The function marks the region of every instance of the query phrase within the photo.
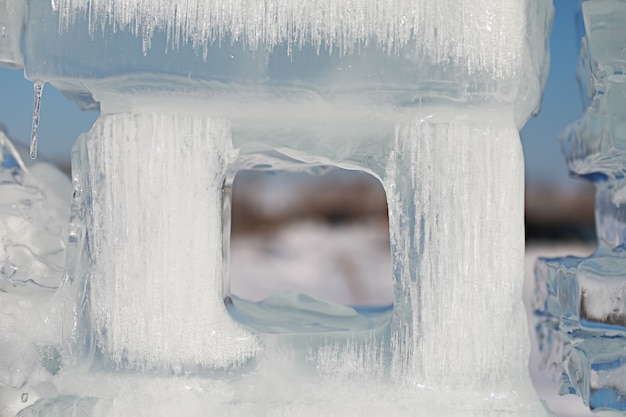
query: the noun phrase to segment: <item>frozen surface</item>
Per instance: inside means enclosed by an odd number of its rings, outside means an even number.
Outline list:
[[[311,43],[317,50],[331,44],[335,53],[344,54],[373,44],[392,54],[399,53],[406,45],[423,50],[426,56],[436,64],[458,64],[464,66],[470,73],[486,71],[497,76],[505,76],[518,71],[515,65],[521,62],[519,55],[525,53],[524,34],[526,27],[526,2],[509,0],[494,2],[487,0],[446,0],[437,2],[396,0],[381,3],[361,0],[321,0],[314,3],[296,0],[280,2],[240,0],[232,1],[215,0],[207,1],[152,1],[120,0],[110,1],[60,0],[52,3],[55,9],[64,11],[61,15],[66,25],[71,24],[77,15],[87,14],[90,20],[90,32],[97,32],[100,25],[112,23],[115,27],[132,31],[135,36],[143,38],[145,55],[154,31],[164,31],[174,48],[189,41],[206,47],[214,43],[240,43],[254,51],[262,45],[271,49],[286,42],[290,51]]]
[[[624,247],[626,213],[624,206],[624,125],[626,118],[624,111],[624,49],[617,40],[624,35],[623,19],[626,15],[626,5],[623,1],[603,0],[591,0],[582,4],[586,32],[580,74],[590,77],[581,81],[589,87],[590,105],[582,119],[571,126],[563,137],[562,146],[571,173],[594,182],[596,189],[595,219],[598,238],[598,249],[588,258],[570,256],[552,259],[540,259],[537,265],[535,292],[532,307],[535,313],[535,323],[543,371],[559,382],[561,394],[575,394],[592,410],[601,414],[614,415],[626,415],[626,290]]]
[[[498,416],[535,417],[544,413],[525,369],[528,350],[522,295],[523,263],[523,165],[518,129],[538,106],[546,72],[546,44],[552,9],[548,0],[339,2],[163,1],[60,1],[29,1],[20,41],[26,77],[54,84],[85,107],[99,106],[103,114],[91,130],[79,139],[73,151],[73,192],[65,283],[54,295],[63,312],[63,338],[58,350],[60,370],[43,381],[53,383],[59,396],[34,403],[20,415],[109,416],[138,415],[258,415],[259,410],[270,415],[389,415]],[[230,195],[233,177],[238,169],[311,169],[323,164],[370,172],[383,183],[388,200],[392,258],[393,306],[368,323],[370,311],[322,302],[311,297],[278,294],[245,306],[232,293],[227,277]],[[281,333],[241,325],[232,317],[246,313],[273,325],[281,319]],[[312,333],[309,324],[321,327],[332,320],[334,328]]]
[[[66,252],[67,220],[69,216],[68,198],[71,194],[71,186],[67,178],[52,165],[42,162],[26,165],[17,149],[11,143],[4,132],[0,131],[0,376],[0,417],[13,416],[21,409],[33,403],[40,398],[55,394],[55,387],[50,381],[60,369],[61,322],[61,303],[53,292],[61,283]]]
[[[61,282],[66,253],[67,220],[69,216],[68,198],[71,194],[71,188],[66,178],[54,166],[44,163],[37,163],[27,167],[18,152],[2,131],[0,131],[0,207],[2,214],[0,221],[0,291],[17,292],[27,287],[52,290],[57,288]]]
[[[74,204],[79,207],[74,213],[73,233],[77,236],[75,269],[71,272],[72,288],[79,292],[78,300],[88,299],[89,310],[78,312],[77,326],[93,327],[94,346],[114,367],[145,368],[198,365],[217,368],[235,366],[254,354],[256,345],[253,335],[240,328],[231,320],[224,307],[221,202],[223,179],[226,168],[236,155],[232,148],[227,121],[189,116],[162,115],[117,115],[100,119],[88,134],[84,136],[74,150]],[[82,293],[84,286],[90,287],[90,293]]]
[[[482,121],[478,115],[468,115],[447,123],[423,122],[398,129],[394,151],[390,156],[386,187],[388,195],[391,237],[395,272],[400,278],[398,284],[404,299],[396,301],[397,314],[411,326],[411,332],[396,333],[399,367],[428,385],[452,387],[477,385],[495,391],[511,389],[520,383],[528,347],[524,332],[517,332],[515,324],[524,320],[521,292],[522,281],[518,278],[523,267],[523,167],[521,146],[515,126],[507,123],[504,114]],[[480,344],[468,349],[468,340],[481,340]],[[505,234],[507,243],[502,245]]]

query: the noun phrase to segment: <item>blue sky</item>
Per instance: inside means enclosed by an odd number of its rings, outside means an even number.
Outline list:
[[[583,32],[579,14],[580,0],[555,0],[556,11],[551,42],[552,59],[550,74],[544,97],[540,115],[530,120],[522,132],[522,143],[525,153],[527,177],[530,181],[555,182],[562,184],[571,184],[557,141],[559,133],[569,124],[581,116],[583,109],[576,77],[581,36]],[[50,85],[46,85],[43,96],[39,141],[39,156],[58,161],[68,161],[72,143],[83,132],[88,130],[98,115],[94,112],[83,112]],[[33,100],[33,90],[32,83],[24,78],[21,71],[0,68],[0,122],[8,128],[10,136],[20,143],[27,146],[30,134]]]

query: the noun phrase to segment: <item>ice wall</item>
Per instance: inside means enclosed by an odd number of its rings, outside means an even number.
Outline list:
[[[582,119],[570,127],[562,138],[562,148],[571,173],[593,182],[597,189],[595,212],[598,248],[590,258],[543,259],[537,263],[534,307],[536,318],[540,352],[546,372],[559,382],[562,394],[577,394],[593,412],[623,415],[626,411],[626,373],[624,350],[626,343],[626,318],[624,260],[624,157],[623,150],[625,112],[624,107],[624,49],[622,40],[626,34],[623,22],[626,17],[626,6],[623,1],[603,0],[593,0],[582,3],[586,34],[581,55],[581,84],[589,89],[588,107]]]
[[[51,379],[62,395],[27,407],[21,415],[114,416],[138,411],[147,415],[165,415],[184,398],[184,414],[277,415],[378,415],[382,414],[465,416],[541,416],[542,406],[529,384],[525,319],[521,294],[523,275],[523,164],[517,131],[539,105],[548,56],[546,44],[553,8],[548,0],[460,1],[303,1],[263,1],[166,2],[154,1],[30,1],[25,17],[19,52],[27,78],[50,82],[85,107],[99,107],[102,114],[90,132],[80,137],[73,151],[74,191],[66,282],[57,293],[63,300],[63,371]],[[228,257],[229,187],[235,172],[243,168],[300,169],[325,163],[369,171],[384,183],[389,205],[395,292],[393,318],[382,326],[351,331],[268,334],[242,327],[226,311],[233,308],[224,266]],[[308,313],[345,315],[349,309],[307,304]],[[303,304],[286,305],[296,317]]]

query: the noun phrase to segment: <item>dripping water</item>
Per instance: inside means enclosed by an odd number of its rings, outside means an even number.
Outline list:
[[[30,147],[30,159],[36,159],[37,155],[38,133],[39,124],[40,116],[40,108],[42,92],[44,87],[45,83],[41,81],[36,81],[33,83],[34,87],[34,104],[32,120],[32,125]]]

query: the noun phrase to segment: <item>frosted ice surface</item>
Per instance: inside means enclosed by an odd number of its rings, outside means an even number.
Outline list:
[[[22,24],[24,18],[25,2],[18,0],[5,0],[0,2],[0,66],[17,67],[21,67],[23,63],[20,47],[20,43]]]
[[[176,0],[172,1],[132,0],[60,0],[57,7],[68,25],[76,13],[88,13],[94,33],[103,22],[110,22],[121,28],[129,28],[138,36],[143,36],[145,45],[155,30],[165,30],[173,44],[192,42],[201,44],[241,42],[252,50],[263,44],[271,48],[285,42],[292,44],[294,48],[310,43],[317,47],[332,45],[343,53],[374,44],[392,53],[411,43],[423,49],[433,62],[444,64],[453,63],[467,67],[470,73],[485,71],[497,76],[514,74],[524,47],[526,23],[526,2],[515,0],[492,1],[488,0],[451,0],[429,1],[401,0],[374,2],[363,0],[322,0],[313,2],[292,0],[282,2],[242,0],[229,1],[217,0]]]
[[[507,116],[494,114],[487,117],[477,112],[448,121],[427,120],[397,128],[394,150],[390,155],[385,186],[388,194],[391,238],[395,256],[394,265],[404,297],[395,300],[399,316],[411,326],[409,331],[395,333],[396,359],[398,368],[407,367],[409,372],[427,385],[452,387],[478,385],[496,391],[514,383],[524,373],[527,344],[525,332],[515,324],[524,321],[519,274],[523,267],[523,165],[518,133],[513,124],[506,124]],[[481,342],[467,348],[471,339]]]
[[[57,294],[64,299],[63,371],[53,378],[62,396],[35,404],[22,415],[168,415],[182,408],[191,415],[255,414],[258,409],[270,415],[369,414],[472,416],[538,416],[542,409],[530,386],[526,368],[527,342],[521,291],[523,272],[523,163],[517,129],[537,107],[545,78],[546,38],[551,16],[550,1],[489,0],[283,1],[139,1],[62,0],[51,2],[30,2],[23,36],[26,74],[101,103],[104,114],[73,150],[74,188],[66,285]],[[228,256],[222,221],[227,224],[228,179],[246,157],[262,159],[267,148],[300,164],[332,164],[370,171],[383,181],[389,204],[395,288],[393,318],[375,329],[346,307],[331,309],[336,317],[356,319],[360,332],[264,334],[243,327],[227,313],[229,291],[224,266]],[[289,309],[295,300],[278,296],[261,307]],[[304,298],[307,318],[320,314],[320,304]]]
[[[583,14],[586,32],[583,47],[580,73],[589,77],[580,81],[589,87],[590,103],[582,119],[571,126],[563,136],[562,147],[571,173],[594,182],[596,187],[595,217],[598,246],[596,252],[587,258],[570,257],[540,260],[537,265],[534,304],[539,351],[546,369],[560,385],[561,394],[575,394],[593,411],[623,415],[626,410],[625,348],[626,344],[626,290],[624,249],[626,241],[626,208],[624,175],[626,156],[624,152],[625,125],[624,52],[623,44],[619,39],[625,35],[626,2],[614,0],[595,0],[583,2]]]
[[[20,154],[0,129],[0,401],[0,417],[13,416],[21,409],[48,395],[54,391],[49,379],[58,372],[60,365],[61,324],[60,299],[55,298],[53,290],[61,284],[66,252],[67,220],[69,216],[69,197],[71,193],[71,187],[68,179],[52,165],[42,162],[25,164]]]
[[[69,322],[92,329],[97,348],[114,367],[123,363],[132,368],[150,368],[196,366],[215,368],[239,365],[257,350],[255,338],[232,321],[224,306],[221,204],[221,191],[226,168],[236,155],[232,148],[228,121],[193,116],[121,114],[100,118],[89,133],[82,136],[74,151],[73,166],[75,181],[75,214],[81,216],[75,224],[79,262],[72,274],[74,281],[72,286],[78,293],[78,312],[83,298],[91,300],[84,316]]]

